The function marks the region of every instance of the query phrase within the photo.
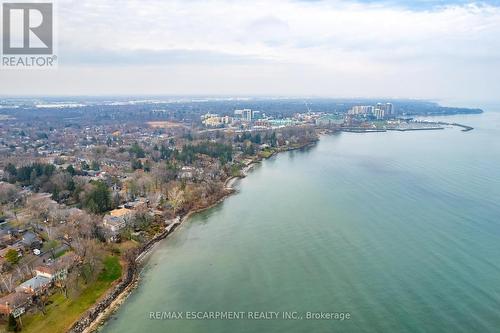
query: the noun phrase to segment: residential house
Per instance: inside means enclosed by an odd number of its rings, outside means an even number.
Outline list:
[[[17,291],[0,298],[0,314],[7,315],[7,316],[13,313],[24,313],[26,308],[30,305],[32,300],[32,296],[23,292],[17,292]]]
[[[38,275],[22,283],[14,289],[18,292],[21,292],[33,294],[37,295],[45,293],[50,287],[52,282],[48,277]]]
[[[69,271],[78,261],[78,257],[75,253],[71,252],[59,258],[56,261],[35,267],[34,272],[37,276],[45,277],[49,279],[53,282],[61,281],[66,279]]]
[[[103,218],[103,226],[107,229],[115,233],[119,232],[121,230],[126,227],[126,222],[124,218],[119,216],[115,216],[107,215]]]
[[[144,198],[142,198],[137,200],[128,202],[123,205],[125,209],[137,210],[149,208],[148,207],[149,200]]]
[[[194,176],[196,169],[193,167],[187,166],[183,166],[179,174],[179,178],[182,179],[190,179],[194,178]]]
[[[25,247],[26,248],[30,249],[39,248],[42,246],[42,240],[34,232],[28,231],[23,236],[21,240],[22,243]]]
[[[108,215],[104,215],[103,222],[103,227],[115,233],[123,229],[130,221],[133,216],[134,212],[130,209],[126,208],[120,208],[112,210]]]
[[[121,217],[127,224],[131,220],[134,214],[134,211],[128,208],[118,208],[111,211],[110,211],[109,215],[115,217]]]
[[[41,265],[34,268],[34,271],[35,275],[45,277],[53,281],[57,279],[65,279],[66,275],[67,275],[67,271],[65,272],[61,270],[55,265],[49,264],[45,264],[47,265]]]

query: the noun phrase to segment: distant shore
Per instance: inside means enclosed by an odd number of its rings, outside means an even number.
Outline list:
[[[401,127],[376,128],[352,127],[344,127],[339,130],[343,132],[358,133],[372,133],[394,131],[398,131],[402,132],[411,131],[420,131],[439,130],[443,130],[446,128],[442,126],[452,126],[461,128],[462,132],[467,132],[473,130],[474,128],[470,126],[458,123],[438,122],[421,122],[432,126],[426,127],[411,127],[407,128]]]

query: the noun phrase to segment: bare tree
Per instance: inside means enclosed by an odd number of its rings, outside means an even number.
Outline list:
[[[175,186],[168,191],[168,198],[169,202],[171,205],[174,212],[176,214],[180,207],[181,208],[185,201],[185,197],[183,189],[182,191],[179,186]]]
[[[6,204],[10,202],[14,202],[19,196],[19,192],[17,188],[14,185],[7,183],[0,182],[0,204]]]
[[[14,282],[15,282],[13,275],[9,273],[0,273],[0,279],[4,288],[8,293],[12,292],[15,286]]]
[[[102,270],[102,262],[104,254],[104,251],[101,245],[96,240],[92,239],[85,239],[81,238],[78,242],[74,243],[74,249],[78,256],[79,255],[82,260],[82,264],[80,267],[80,272],[86,283],[93,281],[97,278],[98,273]]]
[[[69,298],[71,294],[71,296],[75,298],[79,295],[80,290],[80,286],[79,282],[80,276],[79,269],[75,267],[68,272],[66,278],[57,280],[55,286],[60,289],[63,294],[65,298]]]

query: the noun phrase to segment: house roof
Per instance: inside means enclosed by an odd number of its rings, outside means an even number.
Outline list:
[[[106,215],[103,220],[104,224],[109,225],[119,225],[125,223],[125,220],[120,216],[116,216]]]
[[[55,261],[51,263],[37,266],[34,270],[40,272],[47,274],[53,275],[57,272],[61,270],[68,269],[78,261],[78,257],[73,251],[62,256]]]
[[[49,285],[51,281],[50,279],[43,276],[38,275],[20,284],[16,289],[17,290],[31,290],[29,289],[36,290],[45,287]]]
[[[124,208],[133,209],[137,208],[137,207],[146,205],[148,204],[148,200],[146,199],[138,199],[140,200],[132,201],[128,202],[124,204]]]
[[[38,236],[34,233],[30,231],[29,231],[25,233],[22,238],[22,242],[27,245],[31,245],[34,242],[39,240]]]
[[[42,265],[35,267],[34,271],[44,273],[46,274],[53,275],[57,272],[58,268],[56,265]]]
[[[121,217],[130,214],[132,211],[130,209],[124,208],[118,208],[120,209],[115,209],[110,212],[110,215],[116,217]]]
[[[6,305],[8,304],[10,308],[15,308],[19,306],[23,305],[29,302],[31,297],[31,296],[24,294],[26,293],[18,292],[17,291],[0,298],[0,304],[2,305]]]

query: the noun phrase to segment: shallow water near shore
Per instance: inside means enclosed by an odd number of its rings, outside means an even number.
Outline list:
[[[237,183],[238,193],[226,199],[222,204],[193,216],[154,250],[145,266],[139,286],[103,328],[101,332],[218,332],[497,332],[500,325],[500,113],[488,112],[482,115],[439,117],[443,121],[463,123],[475,127],[470,133],[454,128],[438,131],[394,132],[365,134],[347,133],[322,137],[317,145],[307,149],[282,153],[255,167],[246,178]],[[350,312],[350,320],[236,320],[158,320],[150,318],[150,312],[166,312],[233,311],[346,312]]]

